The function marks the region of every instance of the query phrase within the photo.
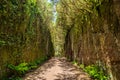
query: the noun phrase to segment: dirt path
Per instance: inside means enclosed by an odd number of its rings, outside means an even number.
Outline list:
[[[34,71],[25,75],[26,76],[22,79],[25,80],[93,80],[91,79],[90,79],[88,75],[84,72],[82,70],[78,69],[69,62],[64,58],[58,59],[60,58],[53,58],[51,59],[44,64],[40,67]]]

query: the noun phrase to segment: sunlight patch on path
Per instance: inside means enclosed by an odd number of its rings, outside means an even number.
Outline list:
[[[69,62],[64,58],[53,58],[51,59],[40,67],[34,71],[25,75],[26,76],[22,79],[27,80],[93,80],[91,79],[90,79],[88,75],[84,72],[83,71],[78,69]]]

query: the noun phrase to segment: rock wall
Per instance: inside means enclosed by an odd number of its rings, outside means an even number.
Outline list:
[[[14,0],[10,0],[8,1],[4,0],[0,0],[0,80],[8,76],[10,72],[6,65],[10,64],[17,65],[23,62],[31,62],[38,59],[45,57],[49,57],[50,58],[53,54],[54,53],[53,46],[51,40],[50,32],[47,25],[44,24],[42,15],[39,12],[37,6],[37,2],[33,2],[36,0],[31,1],[33,0],[27,1],[29,0],[19,0],[21,1]]]
[[[102,2],[101,5],[96,6],[96,11],[92,13],[88,12],[84,12],[87,14],[84,18],[86,19],[81,20],[81,17],[78,17],[73,20],[75,20],[71,28],[67,30],[66,30],[65,45],[65,55],[71,60],[75,60],[79,62],[80,64],[82,63],[86,65],[95,64],[97,64],[96,63],[105,67],[106,67],[107,71],[107,72],[110,76],[111,80],[119,80],[120,78],[120,40],[120,10],[119,12],[120,6],[120,1],[118,0],[106,0]]]

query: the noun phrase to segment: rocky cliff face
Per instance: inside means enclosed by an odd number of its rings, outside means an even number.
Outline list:
[[[80,23],[75,22],[73,26],[72,24],[72,28],[68,30],[66,36],[65,41],[66,39],[65,48],[65,53],[68,58],[72,60],[75,60],[86,65],[94,64],[98,64],[106,67],[107,71],[107,72],[110,76],[111,80],[119,80],[120,78],[120,72],[119,74],[120,68],[120,10],[119,12],[120,6],[120,2],[119,0],[115,0],[111,1],[106,0],[102,2],[101,5],[100,5],[96,7],[97,13],[93,12],[94,13],[88,13],[86,12],[87,15],[84,17],[88,20],[82,20],[80,18],[78,19]],[[74,19],[75,20],[78,18]],[[82,21],[82,23],[80,22]]]
[[[48,28],[48,25],[45,25],[43,21],[42,15],[43,14],[39,13],[36,2],[32,1],[24,0],[17,1],[17,0],[14,1],[10,0],[8,1],[4,0],[0,0],[0,79],[9,75],[9,70],[7,67],[8,63],[9,64],[17,65],[24,62],[32,62],[35,60],[46,57],[50,57],[52,56],[54,52],[51,40],[50,32]]]

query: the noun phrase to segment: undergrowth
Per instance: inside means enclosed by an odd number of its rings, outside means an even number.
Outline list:
[[[11,77],[3,79],[4,80],[22,80],[22,78],[21,77],[27,72],[32,69],[34,69],[38,67],[38,65],[42,64],[44,62],[49,58],[46,57],[38,59],[33,62],[28,63],[24,62],[17,65],[9,64],[8,63],[8,67],[7,65],[8,69],[10,69],[10,70],[13,74]]]
[[[96,80],[108,80],[108,76],[106,75],[104,69],[102,67],[95,65],[88,65],[90,66],[87,66],[84,68],[85,72],[86,72],[92,77]]]
[[[102,67],[103,66],[99,66],[96,64],[97,65],[93,65],[85,66],[84,64],[80,64],[80,65],[75,61],[71,62],[76,66],[79,66],[77,67],[81,68],[86,72],[95,80],[109,80],[109,76],[107,75],[105,71]]]

